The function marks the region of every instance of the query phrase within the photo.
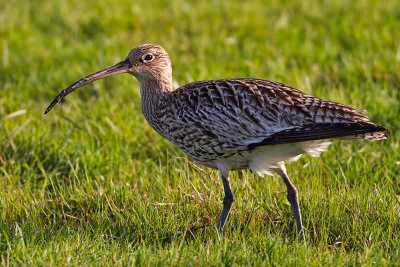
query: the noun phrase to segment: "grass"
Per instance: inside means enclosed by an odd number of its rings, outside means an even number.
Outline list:
[[[30,1],[16,0],[0,2],[0,264],[5,265],[175,265],[376,265],[381,266],[398,265],[400,261],[400,124],[400,52],[399,39],[400,7],[397,1],[277,1],[198,1],[186,2],[165,0],[131,1]],[[216,171],[200,167],[186,158],[182,152],[155,133],[142,117],[137,81],[125,74],[95,82],[69,96],[48,115],[43,115],[44,110],[58,92],[81,77],[124,59],[130,49],[142,43],[156,43],[165,47],[173,62],[175,84],[182,85],[195,80],[235,77],[254,77],[280,81],[314,95],[368,110],[371,120],[389,128],[388,140],[380,142],[355,141],[337,141],[318,160],[306,157],[288,166],[289,175],[299,190],[307,241],[305,245],[296,243],[295,226],[282,181],[277,177],[259,177],[249,172],[233,173],[231,179],[236,200],[224,233],[220,236],[215,227],[222,205],[222,184]]]

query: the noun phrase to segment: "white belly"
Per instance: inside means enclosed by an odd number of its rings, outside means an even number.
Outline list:
[[[268,175],[273,175],[273,169],[280,169],[285,170],[285,163],[296,161],[305,153],[310,155],[313,157],[318,157],[322,151],[326,151],[327,147],[332,143],[328,140],[313,140],[315,141],[310,141],[294,143],[265,146],[260,147],[248,152],[243,158],[234,157],[216,161],[216,165],[224,165],[231,170],[243,168],[244,165],[261,176]]]

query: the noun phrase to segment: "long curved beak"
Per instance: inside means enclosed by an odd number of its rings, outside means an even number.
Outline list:
[[[59,102],[66,96],[70,93],[79,88],[87,84],[103,78],[115,75],[129,72],[130,69],[132,65],[129,60],[125,60],[123,61],[118,63],[112,66],[94,73],[87,76],[74,83],[67,88],[61,91],[59,95],[55,98],[47,108],[44,114],[46,114]]]

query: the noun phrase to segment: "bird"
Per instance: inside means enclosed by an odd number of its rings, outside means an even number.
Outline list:
[[[304,230],[299,203],[298,191],[288,176],[285,164],[298,160],[304,153],[317,158],[321,152],[326,151],[332,139],[358,139],[379,140],[386,139],[384,132],[387,128],[372,123],[365,114],[366,112],[343,104],[314,97],[282,83],[262,79],[246,78],[208,80],[193,82],[173,90],[171,61],[164,47],[154,44],[143,44],[131,50],[125,60],[80,79],[61,92],[51,103],[46,110],[45,115],[69,93],[87,84],[106,77],[124,73],[132,74],[139,82],[142,112],[149,125],[159,134],[182,150],[186,155],[199,164],[219,171],[222,181],[224,193],[221,212],[217,225],[217,230],[222,231],[235,199],[228,174],[232,171],[248,169],[262,176],[277,174],[283,179],[287,190],[287,199],[291,205],[296,225],[298,240],[305,240]]]

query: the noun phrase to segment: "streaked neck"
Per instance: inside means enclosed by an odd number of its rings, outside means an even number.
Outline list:
[[[157,120],[155,114],[161,103],[160,102],[163,97],[164,96],[172,92],[172,82],[167,81],[153,80],[144,80],[140,82],[140,89],[142,110],[145,117],[150,124],[153,124],[150,122]]]

